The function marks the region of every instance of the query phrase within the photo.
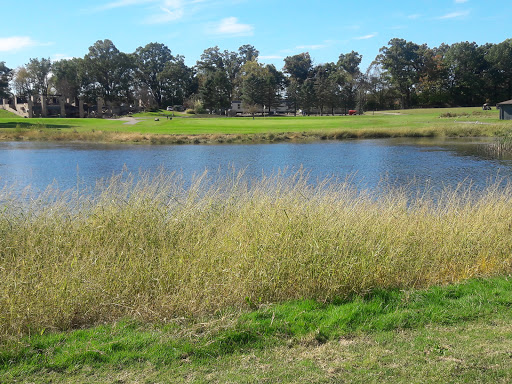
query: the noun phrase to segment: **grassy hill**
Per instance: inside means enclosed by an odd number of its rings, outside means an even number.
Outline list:
[[[18,118],[20,117],[11,112],[7,111],[3,109],[0,109],[0,119],[4,118],[8,118],[10,119],[14,118]]]

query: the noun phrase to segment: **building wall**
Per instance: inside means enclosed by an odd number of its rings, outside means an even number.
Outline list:
[[[500,119],[503,120],[512,120],[512,105],[501,105],[500,108]]]

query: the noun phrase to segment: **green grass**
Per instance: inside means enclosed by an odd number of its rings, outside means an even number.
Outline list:
[[[499,121],[498,111],[483,111],[478,108],[452,108],[448,109],[429,109],[367,113],[362,116],[261,117],[256,119],[248,118],[211,118],[183,117],[175,113],[175,118],[168,120],[162,117],[159,122],[154,120],[155,116],[172,114],[166,111],[137,115],[142,120],[134,125],[128,125],[124,122],[101,119],[38,119],[0,118],[0,138],[4,140],[90,140],[111,141],[166,142],[170,135],[181,135],[182,142],[205,141],[215,141],[219,135],[228,135],[221,140],[242,141],[250,135],[255,140],[273,141],[271,140],[336,139],[348,137],[433,136],[492,136],[511,127],[510,122]],[[448,113],[458,117],[443,118],[439,116]],[[18,132],[12,132],[11,128],[18,128]]]
[[[3,109],[0,109],[0,118],[17,118],[18,116],[11,112],[7,111]]]
[[[85,382],[259,382],[399,382],[420,380],[424,382],[470,382],[506,383],[512,379],[511,365],[512,331],[509,326],[512,316],[512,279],[502,278],[470,280],[463,284],[432,288],[428,290],[383,290],[342,303],[326,304],[313,301],[296,301],[275,305],[265,305],[256,310],[243,313],[227,311],[203,319],[177,319],[166,324],[146,324],[130,320],[64,333],[41,332],[3,346],[0,352],[0,379],[4,382]]]

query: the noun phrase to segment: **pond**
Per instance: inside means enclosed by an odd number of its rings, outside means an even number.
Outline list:
[[[326,177],[347,178],[370,189],[377,187],[384,179],[396,185],[405,185],[414,180],[439,188],[456,185],[462,182],[471,183],[480,188],[498,178],[505,180],[512,179],[512,160],[493,159],[485,155],[483,148],[488,139],[383,139],[303,143],[196,145],[152,146],[140,145],[72,143],[16,142],[0,142],[0,185],[15,185],[18,190],[27,186],[37,190],[43,190],[53,182],[61,189],[93,187],[98,179],[107,178],[124,170],[132,172],[164,170],[168,172],[177,171],[189,178],[206,170],[226,172],[230,169],[244,170],[247,177],[258,177],[286,169],[290,172],[302,168],[309,172],[312,182]]]

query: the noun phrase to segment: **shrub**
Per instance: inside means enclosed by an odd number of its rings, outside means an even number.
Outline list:
[[[206,113],[206,111],[203,105],[203,103],[199,100],[198,100],[194,102],[194,109],[196,114],[202,114]]]

